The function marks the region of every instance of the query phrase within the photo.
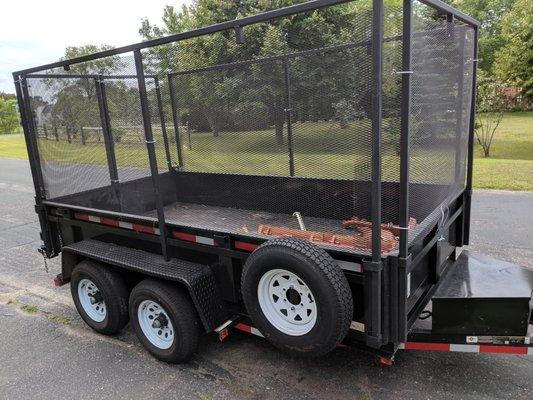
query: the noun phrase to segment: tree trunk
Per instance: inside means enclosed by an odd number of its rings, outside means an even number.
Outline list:
[[[217,116],[212,114],[213,113],[206,112],[205,115],[211,130],[213,134],[213,137],[219,137],[219,135],[220,129],[219,129]]]
[[[276,144],[279,145],[283,145],[284,141],[283,132],[284,123],[284,119],[282,119],[278,118],[275,122],[275,130]]]

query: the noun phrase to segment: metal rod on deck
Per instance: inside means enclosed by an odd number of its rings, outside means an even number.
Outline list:
[[[153,136],[147,92],[141,51],[135,49],[134,54],[138,84],[145,137],[148,154],[155,199],[158,219],[159,231],[163,257],[168,261],[169,259],[167,245],[166,229],[163,203],[160,192],[157,161],[155,147],[155,142]]]

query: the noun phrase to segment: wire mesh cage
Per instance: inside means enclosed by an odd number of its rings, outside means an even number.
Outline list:
[[[411,242],[433,219],[447,219],[446,203],[464,190],[471,116],[474,42],[474,28],[460,19],[447,18],[424,2],[414,1],[407,32],[402,1],[314,1],[240,23],[232,21],[99,57],[73,63],[69,70],[57,67],[21,74],[26,83],[32,140],[36,141],[46,200],[132,214],[183,227],[264,238],[275,236],[296,236],[333,248],[370,254],[373,242],[378,257],[398,250],[400,230],[409,231]],[[406,220],[402,222],[402,186],[411,194]],[[412,75],[410,97],[403,89],[407,73]],[[410,53],[411,71],[404,71],[406,48]],[[402,168],[408,168],[408,181],[402,178]],[[405,112],[406,100],[412,105]]]

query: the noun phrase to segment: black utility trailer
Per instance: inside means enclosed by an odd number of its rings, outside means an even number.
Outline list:
[[[44,257],[62,256],[62,272],[53,280],[58,286],[70,282],[74,302],[83,319],[97,332],[115,334],[130,321],[144,346],[162,361],[178,362],[187,359],[195,349],[200,331],[217,332],[223,340],[232,327],[263,336],[282,349],[321,356],[342,342],[370,349],[390,362],[398,348],[531,354],[529,330],[532,271],[460,250],[469,243],[478,22],[437,0],[371,1],[317,0],[78,58],[13,73],[36,193],[36,210],[41,225]]]

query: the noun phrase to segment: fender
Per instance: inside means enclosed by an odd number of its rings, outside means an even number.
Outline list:
[[[177,282],[186,287],[193,302],[206,332],[211,332],[228,318],[228,313],[223,302],[213,273],[208,265],[194,263],[174,258],[167,262],[161,255],[91,239],[82,241],[63,247],[62,252],[62,273],[60,278],[63,283],[67,283],[70,279],[71,272],[81,257],[91,259],[106,264],[165,280]]]

